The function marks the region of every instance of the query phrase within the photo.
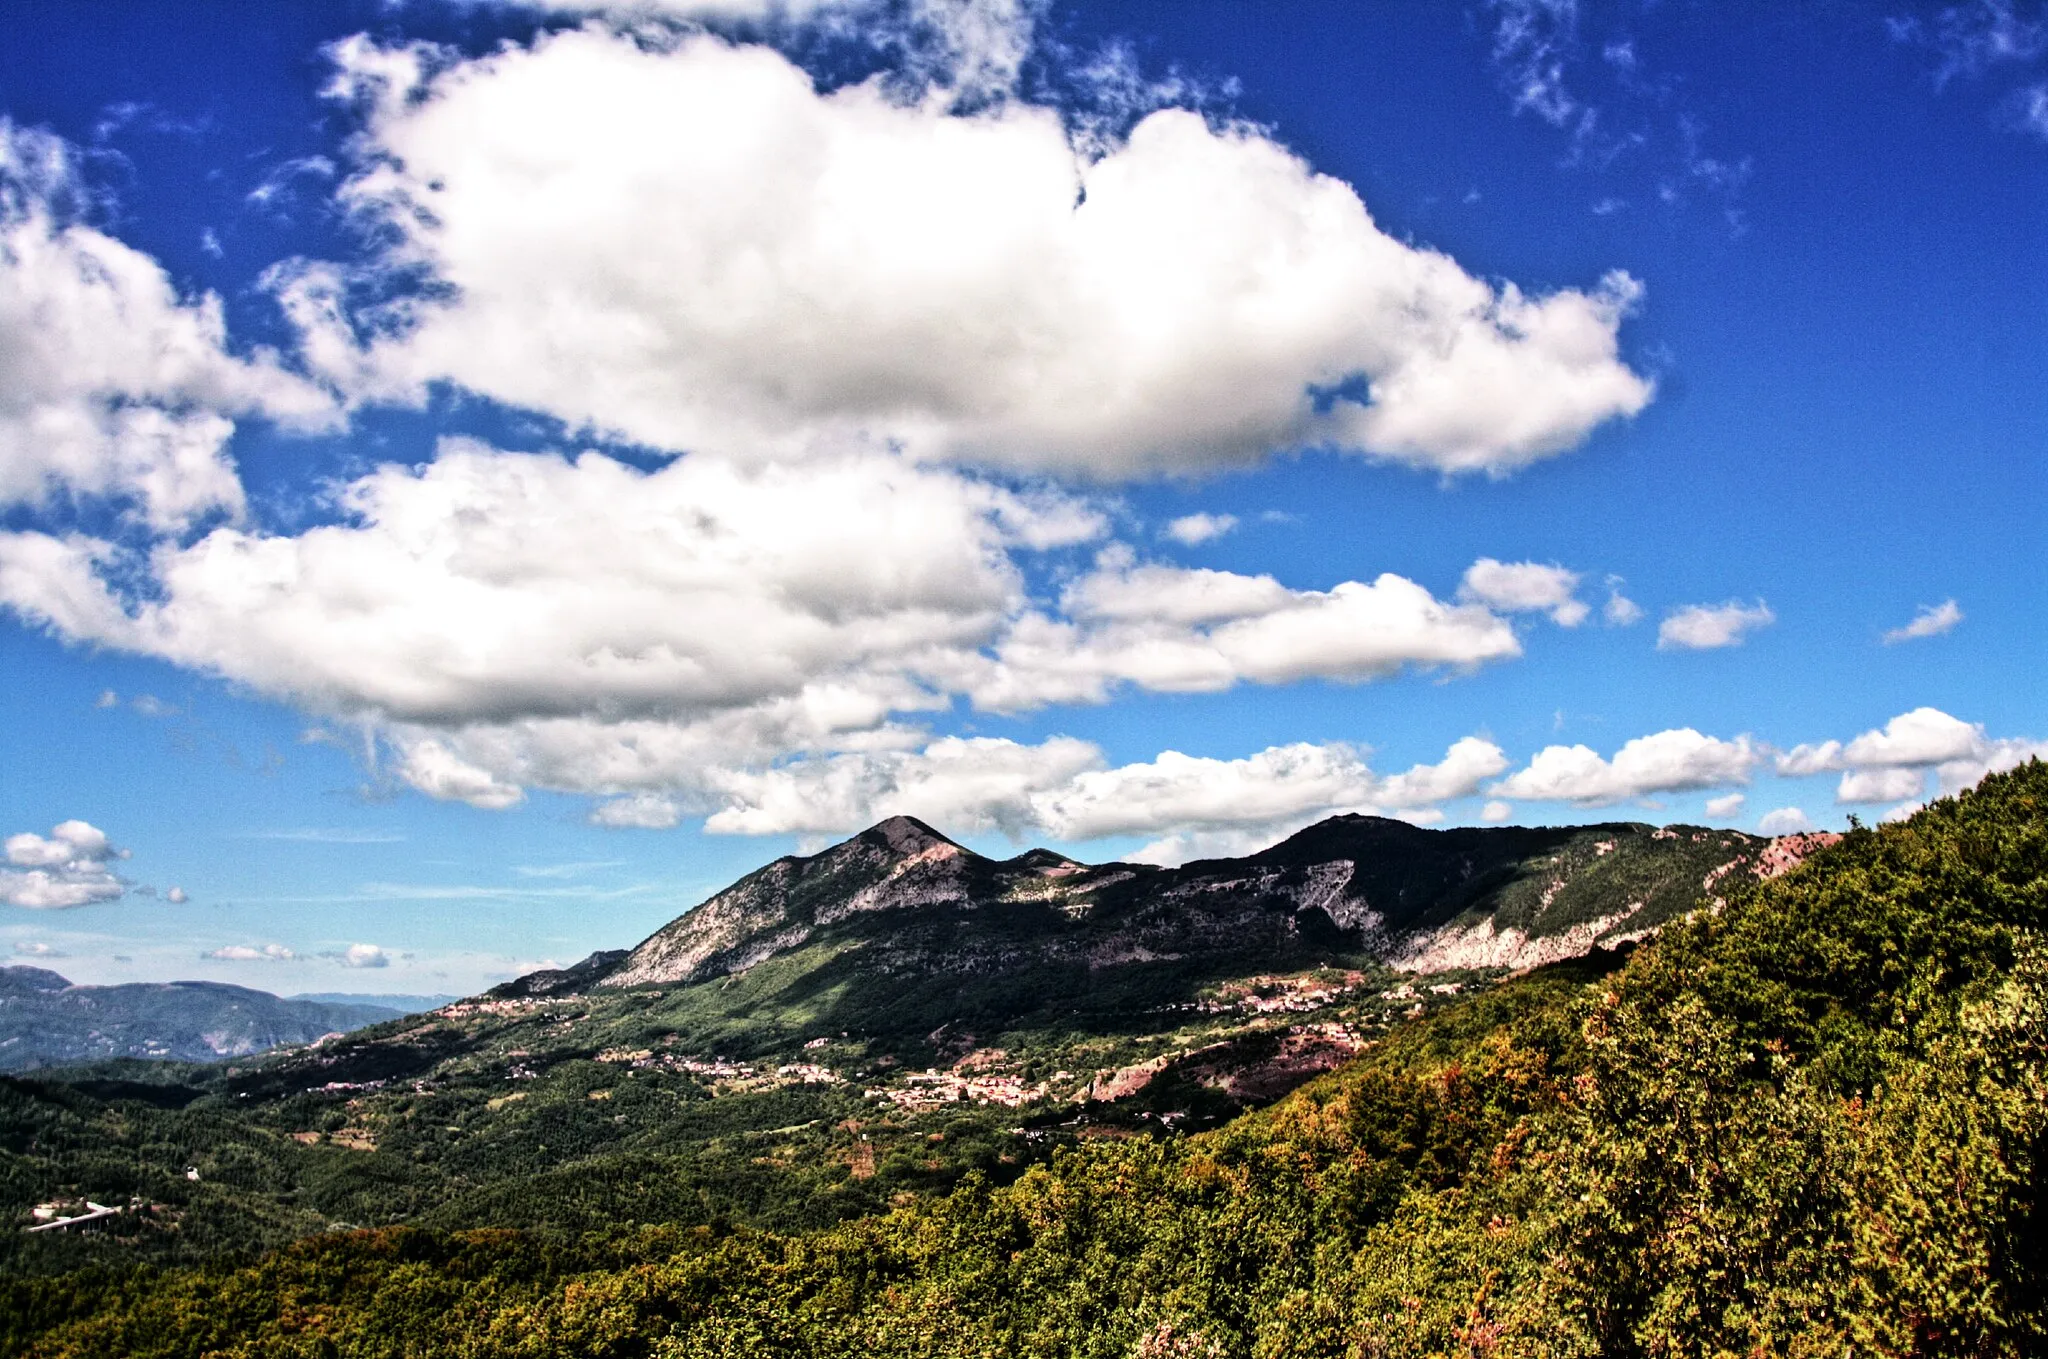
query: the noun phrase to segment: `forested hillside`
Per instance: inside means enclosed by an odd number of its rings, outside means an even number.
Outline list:
[[[261,1257],[187,1268],[90,1271],[8,1284],[8,1352],[41,1355],[479,1356],[986,1355],[1188,1356],[1896,1354],[2024,1355],[2048,1342],[2039,1169],[2048,1122],[2048,768],[2035,762],[1895,825],[1859,830],[1777,880],[1731,885],[1724,906],[1673,924],[1623,962],[1609,953],[1540,970],[1392,1029],[1358,1059],[1279,1103],[1207,1134],[1084,1139],[1001,1185],[974,1174],[952,1191],[828,1229],[784,1232],[716,1225],[565,1232],[386,1230],[326,1234]]]

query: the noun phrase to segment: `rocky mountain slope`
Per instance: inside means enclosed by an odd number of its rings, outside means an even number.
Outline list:
[[[282,999],[272,994],[230,985],[195,981],[79,987],[55,972],[29,966],[0,967],[0,1071],[18,1071],[120,1058],[143,1058],[196,1062],[246,1056],[282,1046],[310,1043],[330,1033],[346,1032],[397,1017],[401,1011],[377,1006]]]
[[[869,966],[894,975],[915,971],[978,975],[1024,963],[1076,966],[1090,972],[1155,962],[1271,960],[1318,952],[1363,955],[1411,972],[1460,968],[1526,968],[1634,937],[1711,899],[1718,877],[1739,871],[1762,875],[1798,861],[1799,847],[1730,831],[1624,823],[1560,829],[1501,828],[1432,830],[1378,817],[1340,815],[1246,858],[1199,861],[1174,869],[1124,863],[1088,866],[1042,849],[999,862],[974,853],[913,818],[895,817],[817,855],[779,859],[673,921],[616,963],[592,961],[582,983],[605,988],[695,983],[736,974],[798,949],[830,942],[865,950]]]

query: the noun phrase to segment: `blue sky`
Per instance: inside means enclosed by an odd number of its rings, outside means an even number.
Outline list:
[[[2048,331],[2048,14],[2040,5],[1783,5],[1739,21],[1703,3],[1025,5],[1015,0],[468,3],[20,6],[0,66],[0,765],[0,952],[89,982],[204,976],[282,991],[466,991],[537,964],[627,944],[765,860],[908,811],[991,853],[1046,842],[1091,859],[1238,853],[1342,809],[1448,824],[1673,819],[1776,832],[1882,818],[2040,751]]]

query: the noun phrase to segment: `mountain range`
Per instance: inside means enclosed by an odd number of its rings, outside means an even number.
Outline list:
[[[1457,969],[1522,969],[1639,939],[1673,916],[1714,900],[1716,883],[1732,871],[1772,877],[1832,836],[1795,836],[1769,840],[1733,831],[1623,823],[1557,829],[1491,828],[1432,830],[1378,816],[1333,816],[1257,854],[1166,868],[1128,862],[1089,866],[1042,848],[1000,861],[975,853],[912,817],[896,816],[816,855],[780,858],[683,914],[630,951],[601,953],[572,969],[530,974],[493,994],[526,995],[696,984],[741,975],[770,960],[805,954],[866,978],[899,998],[930,980],[954,987],[1026,968],[1066,973],[1097,983],[1130,970],[1232,973],[1344,958],[1420,973]]]
[[[28,966],[0,967],[0,1071],[19,1071],[124,1058],[201,1062],[246,1056],[282,1046],[298,1045],[399,1017],[404,1010],[380,1005],[286,998],[238,986],[200,981],[92,986],[75,985],[56,972]]]

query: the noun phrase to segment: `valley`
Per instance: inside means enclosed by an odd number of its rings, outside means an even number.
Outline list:
[[[821,1034],[813,973],[839,959],[829,938],[691,981],[606,986],[630,952],[317,1047],[211,1069],[160,1065],[0,1086],[7,1191],[81,1225],[16,1235],[0,1288],[0,1352],[59,1359],[104,1355],[832,1356],[1165,1355],[1856,1353],[2023,1355],[2046,1334],[2038,1154],[2048,1127],[2048,766],[2034,762],[1897,824],[1741,861],[1647,939],[1522,971],[1432,980],[1370,962],[1219,977],[1223,957],[1105,995],[983,990],[972,1035],[887,1024]],[[1206,1131],[1189,1127],[1204,1092],[1244,1110]],[[1339,1065],[1293,1086],[1326,1042]]]

